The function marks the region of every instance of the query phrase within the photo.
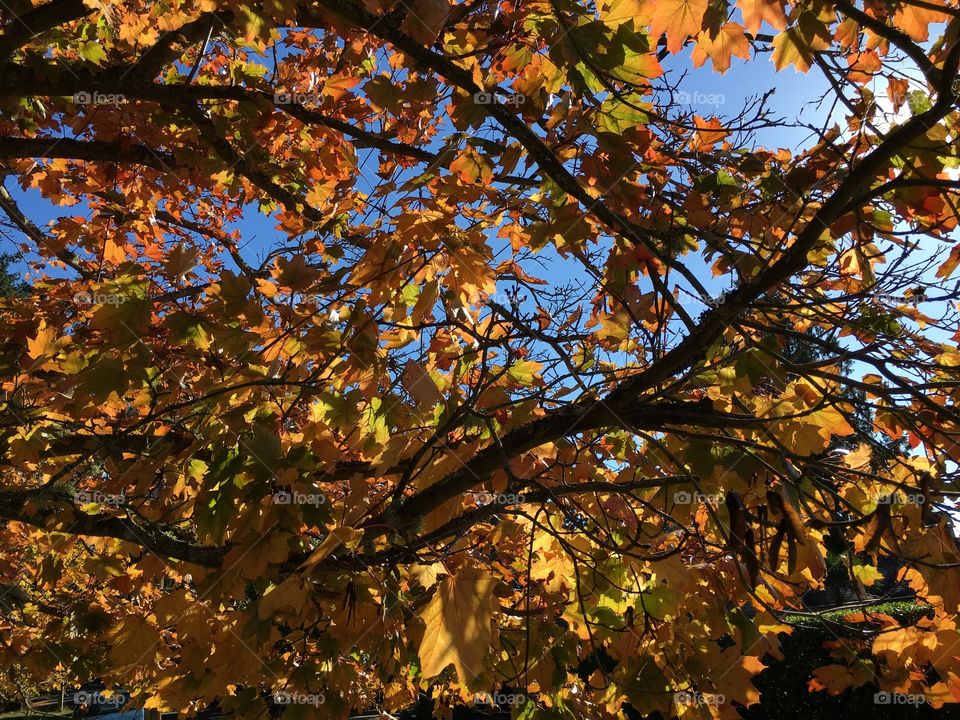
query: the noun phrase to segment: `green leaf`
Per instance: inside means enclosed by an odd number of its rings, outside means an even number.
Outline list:
[[[96,41],[88,41],[79,45],[77,49],[79,54],[82,58],[99,66],[108,58],[102,45]]]

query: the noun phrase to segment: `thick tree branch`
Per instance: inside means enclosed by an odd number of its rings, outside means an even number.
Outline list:
[[[33,158],[81,160],[88,161],[140,165],[162,170],[177,167],[179,163],[172,155],[141,144],[124,144],[95,140],[85,141],[68,138],[36,138],[2,137],[0,141],[0,159],[20,159]]]
[[[918,45],[905,33],[869,15],[857,8],[847,0],[834,0],[835,7],[848,17],[870,30],[876,35],[887,40],[905,53],[911,58],[927,79],[931,86],[938,87],[941,81],[941,76],[940,72],[927,56],[923,49]]]
[[[483,105],[486,112],[500,123],[503,128],[522,145],[544,174],[549,177],[565,192],[576,199],[606,226],[644,248],[661,263],[670,267],[686,279],[694,288],[704,294],[705,289],[693,273],[681,263],[666,255],[657,247],[656,238],[649,232],[610,209],[602,199],[593,197],[585,190],[544,142],[514,111],[499,103]],[[322,6],[356,24],[371,34],[389,42],[414,60],[431,69],[470,96],[485,90],[476,83],[472,74],[446,57],[424,46],[380,17],[347,0],[320,0]],[[670,304],[689,329],[694,325],[689,316],[665,287],[659,273],[651,271],[648,276],[663,299]],[[299,22],[309,24],[311,12],[304,9],[298,18]],[[319,17],[313,22],[324,22]]]
[[[510,458],[547,442],[587,429],[616,425],[631,414],[629,408],[638,406],[643,416],[641,422],[656,416],[655,406],[641,404],[637,400],[651,389],[702,360],[711,345],[749,304],[806,266],[807,255],[831,224],[845,212],[851,201],[882,174],[892,157],[952,112],[955,95],[948,83],[940,91],[937,102],[930,110],[915,116],[897,128],[853,169],[833,194],[817,211],[782,257],[748,283],[728,293],[722,303],[702,316],[697,329],[650,367],[622,383],[599,403],[590,399],[551,412],[544,418],[512,432],[503,439],[500,446],[490,446],[482,450],[459,470],[433,484],[399,506],[397,522],[402,526],[410,523],[483,480],[502,465],[504,457]],[[944,77],[951,78],[955,76],[959,50],[955,50],[945,65]],[[661,426],[670,422],[660,417]],[[381,528],[371,534],[383,534]]]
[[[103,515],[88,515],[73,505],[73,497],[66,492],[39,491],[0,491],[0,519],[20,522],[50,531],[82,536],[113,538],[126,541],[147,549],[165,558],[174,559],[205,567],[219,567],[229,547],[202,546],[176,537],[176,529],[159,524],[141,524],[126,518]]]
[[[38,35],[58,26],[77,19],[92,12],[91,8],[84,5],[83,0],[52,0],[52,1],[16,16],[9,22],[0,38],[0,59],[8,58]]]
[[[50,63],[43,73],[37,73],[35,68],[12,63],[0,65],[0,94],[10,97],[51,96],[72,96],[78,93],[102,93],[106,95],[121,96],[126,100],[146,100],[181,108],[201,101],[222,100],[262,103],[266,102],[307,125],[320,125],[341,133],[357,148],[373,148],[389,154],[408,157],[425,162],[434,162],[439,155],[408,144],[396,142],[295,102],[276,104],[274,96],[265,91],[236,86],[204,85],[168,85],[146,81],[123,68],[106,68],[95,73],[85,66]]]
[[[56,242],[42,231],[35,223],[23,214],[16,202],[4,185],[0,184],[0,206],[14,224],[39,247],[49,249],[55,248]],[[79,258],[71,251],[65,248],[52,250],[55,256],[61,261],[79,273],[82,278],[88,279],[92,276],[80,265]]]

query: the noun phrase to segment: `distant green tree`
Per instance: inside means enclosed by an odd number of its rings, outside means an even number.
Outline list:
[[[30,286],[24,282],[14,273],[10,271],[10,267],[18,258],[14,255],[5,253],[0,255],[0,297],[8,298],[11,297],[25,297],[30,294]]]

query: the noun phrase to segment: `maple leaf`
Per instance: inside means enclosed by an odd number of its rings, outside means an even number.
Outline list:
[[[422,675],[427,678],[434,677],[453,663],[460,685],[470,688],[475,687],[485,668],[485,659],[489,651],[492,637],[492,624],[496,603],[493,593],[496,582],[492,576],[480,569],[467,567],[441,581],[429,603],[419,614],[426,627],[418,652]]]
[[[684,44],[687,38],[691,36],[695,37],[699,35],[704,17],[708,7],[708,0],[651,0],[653,10],[650,23],[651,34],[655,37],[665,33],[667,37],[667,49],[672,53],[677,53]]]
[[[773,43],[774,47],[773,60],[777,70],[781,70],[785,67],[792,64],[801,72],[805,73],[810,70],[814,52],[826,50],[830,46],[831,38],[829,33],[821,21],[812,12],[805,12],[800,15],[798,22],[775,36]]]
[[[927,606],[903,619],[865,607],[842,611],[858,632],[830,644],[830,665],[813,669],[809,688],[838,694],[871,681],[921,694],[935,707],[960,702],[960,548],[943,505],[959,449],[957,421],[960,318],[942,281],[960,266],[960,246],[928,258],[956,229],[955,106],[916,81],[951,69],[951,6],[941,0],[842,7],[771,0],[608,0],[556,3],[343,0],[116,4],[90,0],[22,6],[22,23],[0,35],[5,92],[15,117],[0,143],[0,161],[18,189],[0,188],[0,208],[18,255],[0,260],[0,375],[6,415],[0,426],[0,595],[7,594],[0,666],[17,668],[17,695],[33,696],[96,677],[143,691],[154,708],[265,712],[261,688],[306,693],[285,715],[345,718],[355,708],[397,715],[428,694],[442,713],[505,684],[533,700],[513,713],[619,718],[627,701],[641,714],[728,716],[764,700],[750,680],[793,649],[778,637],[805,631],[780,620],[812,588],[836,590],[827,553],[846,556],[857,586],[880,586],[879,555],[903,563],[896,575]],[[761,147],[773,124],[812,126],[799,93],[780,93],[758,73],[757,101],[718,117],[691,108],[722,104],[705,75],[664,77],[660,61],[690,44],[693,65],[722,75],[738,59],[826,74],[823,132],[785,147]],[[723,694],[724,706],[678,707],[678,687]],[[27,216],[52,204],[80,210],[42,223]],[[598,647],[613,661],[583,674]]]
[[[949,14],[927,7],[920,7],[907,3],[903,3],[897,9],[893,17],[894,25],[905,32],[914,40],[921,42],[929,40],[929,25],[933,23],[940,23],[949,19]]]
[[[284,535],[277,533],[267,533],[266,535],[256,534],[246,543],[239,543],[234,546],[224,559],[224,565],[231,568],[238,567],[243,577],[254,579],[262,576],[271,564],[278,564],[284,561],[290,553],[287,539]]]
[[[299,567],[298,571],[304,574],[309,574],[315,567],[332,553],[342,547],[349,551],[354,549],[358,544],[363,536],[363,531],[346,526],[342,526],[331,530],[321,543]]]
[[[30,359],[35,365],[40,366],[49,365],[49,363],[37,364],[42,360],[51,358],[58,352],[57,332],[54,328],[46,327],[45,323],[41,322],[36,335],[32,338],[27,338],[27,354]]]
[[[766,22],[778,30],[783,30],[787,25],[787,19],[784,9],[787,0],[737,0],[736,5],[741,11],[744,21],[744,28],[749,32],[755,34],[760,30],[762,23]]]
[[[699,33],[691,58],[695,68],[703,65],[708,57],[712,60],[714,68],[721,74],[730,68],[732,55],[748,60],[750,56],[750,45],[744,33],[744,28],[736,22],[727,22],[715,34],[709,30],[705,30]]]
[[[149,664],[160,651],[163,645],[160,633],[146,618],[136,614],[132,614],[124,617],[112,634],[112,643],[109,650],[109,657],[121,667]]]
[[[478,182],[489,183],[493,176],[493,171],[490,165],[476,149],[468,145],[453,161],[450,166],[450,170],[455,173],[465,182],[474,183]]]
[[[438,37],[450,14],[450,6],[447,0],[414,0],[408,9],[409,11],[401,26],[401,30],[426,45],[431,45]]]
[[[878,581],[883,579],[883,575],[878,571],[876,567],[867,565],[857,565],[853,567],[853,574],[863,585],[868,587],[872,586]]]

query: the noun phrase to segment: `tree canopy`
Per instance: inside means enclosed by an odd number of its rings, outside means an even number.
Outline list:
[[[190,713],[213,703],[239,716],[261,716],[266,692],[292,716],[345,717],[354,709],[399,710],[428,694],[441,715],[458,703],[497,702],[524,718],[618,718],[623,711],[731,719],[760,698],[750,679],[779,658],[785,613],[803,611],[803,593],[822,586],[830,552],[864,601],[848,615],[872,632],[837,633],[809,691],[834,693],[869,683],[939,706],[960,701],[960,556],[950,515],[960,453],[957,200],[960,3],[955,0],[466,0],[49,0],[11,0],[0,8],[0,210],[30,285],[0,300],[0,447],[0,694],[21,696],[45,685],[102,679],[154,707]],[[793,99],[763,91],[735,112],[705,112],[678,69],[688,61],[719,74],[742,62],[818,76],[827,88],[813,123]],[[884,556],[899,557],[898,579],[932,609],[905,625],[867,605]],[[793,149],[763,145],[776,127],[806,136]],[[32,218],[44,198],[55,219]]]

